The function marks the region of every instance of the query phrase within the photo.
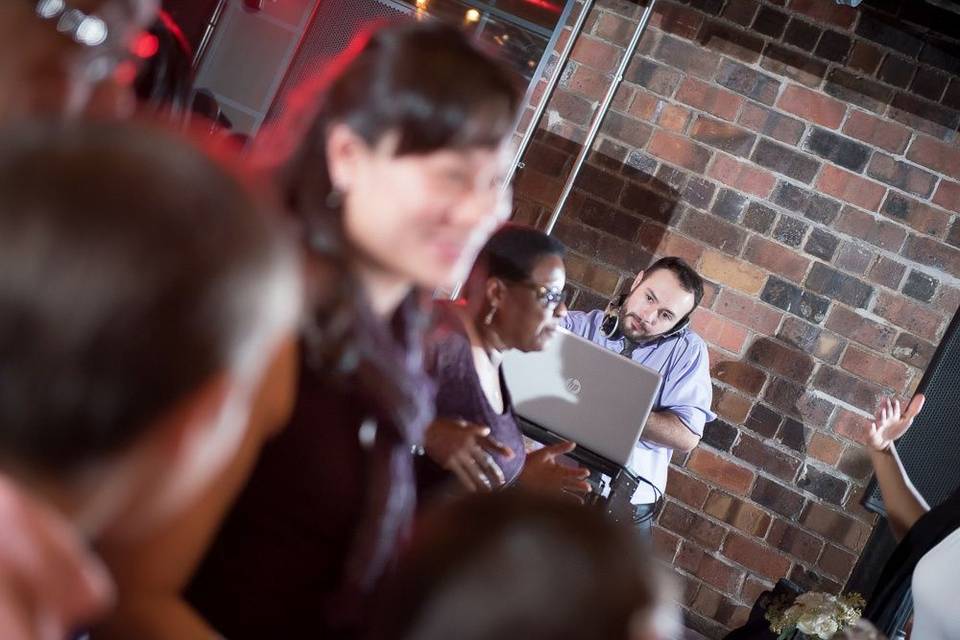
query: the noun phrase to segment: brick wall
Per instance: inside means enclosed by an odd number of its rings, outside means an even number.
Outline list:
[[[960,302],[960,77],[960,45],[945,34],[960,34],[959,17],[918,1],[866,0],[860,9],[836,6],[832,0],[662,0],[555,232],[571,249],[568,266],[577,308],[597,308],[657,255],[681,255],[693,263],[711,284],[693,326],[710,343],[717,421],[707,427],[702,444],[689,456],[676,455],[655,540],[682,576],[687,624],[713,638],[742,623],[758,593],[785,575],[809,587],[837,589],[847,580],[875,522],[858,504],[871,470],[866,456],[848,437],[885,394],[910,394]],[[598,0],[569,64],[517,178],[517,219],[543,225],[553,207],[588,124],[643,7],[624,0]]]

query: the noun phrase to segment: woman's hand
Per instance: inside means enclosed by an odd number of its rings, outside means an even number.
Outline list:
[[[532,491],[564,495],[582,503],[583,499],[581,496],[591,491],[590,485],[585,481],[589,474],[589,470],[578,466],[571,467],[557,462],[556,458],[575,450],[576,444],[571,442],[562,442],[544,447],[529,454],[526,459],[524,467],[518,480],[521,486]]]
[[[864,430],[861,442],[868,448],[878,452],[887,450],[893,442],[899,438],[909,429],[914,419],[922,409],[925,399],[924,394],[916,394],[907,406],[905,411],[901,412],[901,405],[899,400],[892,401],[888,398],[883,401],[874,421]]]
[[[430,424],[425,433],[424,448],[427,455],[440,466],[455,474],[463,486],[470,491],[489,491],[504,484],[505,480],[504,475],[491,453],[499,454],[510,460],[515,454],[510,448],[490,437],[490,427],[469,423],[465,421],[440,418]]]

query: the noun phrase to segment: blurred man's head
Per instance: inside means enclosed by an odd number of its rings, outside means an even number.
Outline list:
[[[675,636],[672,586],[657,568],[655,555],[631,524],[614,522],[599,510],[509,490],[493,494],[476,494],[457,502],[438,506],[426,514],[383,600],[383,614],[376,619],[374,637],[404,640],[484,640],[490,638],[522,638],[526,640],[657,640]]]
[[[703,297],[703,280],[682,258],[666,257],[655,262],[636,276],[629,295],[621,308],[621,323],[623,334],[633,342],[644,342],[668,333],[691,314]]]
[[[113,125],[56,127],[22,124],[0,136],[0,304],[0,464],[15,475],[70,483],[78,490],[107,476],[125,479],[107,492],[97,492],[103,513],[125,512],[128,525],[146,522],[206,481],[238,444],[262,372],[291,334],[301,304],[299,264],[283,237],[239,177],[184,140],[146,129]],[[108,529],[110,517],[104,516],[95,526]]]
[[[95,94],[101,94],[98,104],[108,111],[122,115],[134,105],[130,88],[133,78],[129,65],[134,59],[130,52],[135,39],[153,20],[159,7],[159,0],[4,0],[0,5],[0,123],[28,115],[68,117],[82,113]]]

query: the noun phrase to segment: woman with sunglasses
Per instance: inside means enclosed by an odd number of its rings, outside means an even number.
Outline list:
[[[434,374],[437,385],[437,420],[427,429],[424,446],[426,456],[418,466],[418,482],[425,499],[446,490],[454,476],[467,491],[484,491],[515,482],[531,491],[588,493],[587,470],[557,463],[556,458],[573,450],[574,443],[557,443],[525,456],[523,440],[501,371],[502,353],[507,350],[540,351],[546,347],[566,312],[564,301],[565,269],[563,261],[564,247],[557,240],[533,228],[508,224],[495,233],[484,247],[468,279],[461,302],[439,304],[427,342],[427,368]]]

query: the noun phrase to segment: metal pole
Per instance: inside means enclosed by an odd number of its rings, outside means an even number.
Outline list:
[[[536,131],[548,103],[554,93],[563,69],[582,30],[587,17],[592,7],[594,0],[585,0],[568,38],[559,54],[554,71],[547,83],[544,93],[535,110],[532,119],[522,137],[504,185],[510,185],[518,169],[523,168],[522,159]]]
[[[592,122],[585,141],[576,159],[559,199],[545,228],[546,234],[551,234],[572,191],[575,182],[590,151],[616,92],[623,80],[625,71],[637,48],[640,40],[646,29],[656,0],[650,0],[643,13],[616,71],[611,84]]]

